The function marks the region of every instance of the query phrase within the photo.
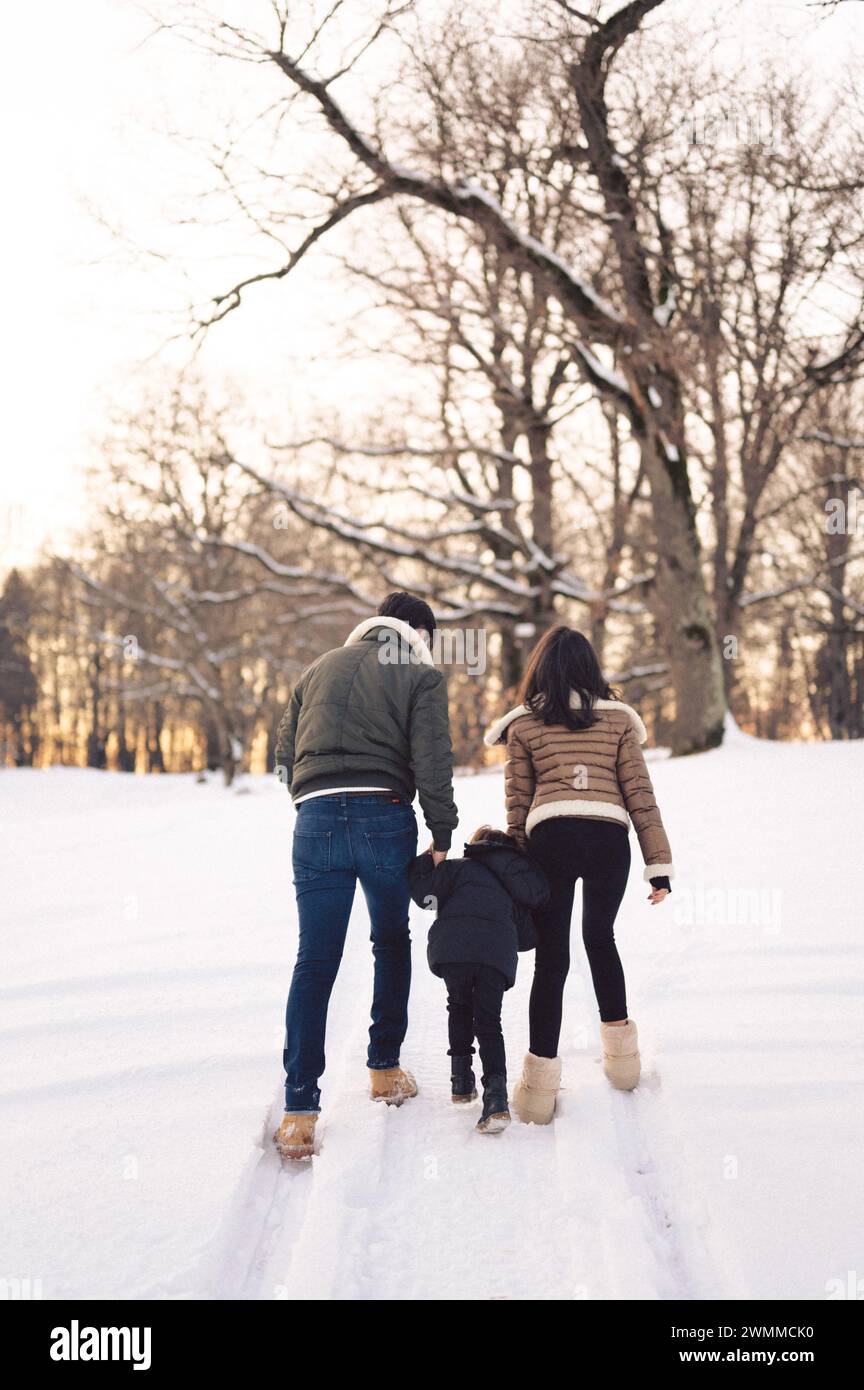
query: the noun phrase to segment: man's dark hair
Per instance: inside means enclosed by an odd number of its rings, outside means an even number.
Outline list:
[[[518,844],[514,837],[507,832],[488,825],[481,825],[471,837],[470,844],[481,842],[496,844],[512,848],[518,848]]]
[[[384,617],[393,617],[406,621],[413,629],[425,629],[432,636],[436,627],[436,620],[431,608],[426,601],[403,590],[389,594],[378,607],[378,615]]]

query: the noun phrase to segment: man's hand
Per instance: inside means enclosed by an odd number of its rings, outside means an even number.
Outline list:
[[[669,890],[662,888],[652,888],[651,892],[648,896],[648,901],[653,905],[662,903],[668,895]]]
[[[448,852],[447,850],[442,851],[436,850],[433,842],[428,848],[427,852],[431,853],[435,868],[446,860]]]

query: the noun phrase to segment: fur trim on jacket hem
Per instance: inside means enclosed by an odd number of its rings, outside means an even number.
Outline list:
[[[524,704],[513,709],[491,724],[484,735],[484,745],[491,747],[500,742],[510,724],[516,719],[531,714],[530,709]],[[592,707],[597,711],[607,710],[623,712],[627,715],[635,729],[640,742],[644,744],[647,740],[647,731],[638,713],[630,706],[620,701],[608,699],[597,699]],[[575,692],[571,696],[571,708],[581,709],[581,700]]]
[[[410,647],[422,664],[434,666],[434,661],[430,649],[420,636],[417,630],[411,627],[406,621],[393,617],[374,616],[359,623],[349,634],[343,645],[348,646],[359,642],[370,632],[377,628],[388,628],[396,632]]]
[[[525,834],[529,835],[534,827],[542,821],[559,817],[576,817],[612,820],[629,828],[630,821],[625,809],[616,803],[574,799],[562,799],[541,804],[530,811],[525,821]]]

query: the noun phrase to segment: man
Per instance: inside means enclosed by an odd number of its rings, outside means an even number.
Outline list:
[[[299,918],[299,947],[287,1004],[285,1050],[286,1112],[274,1139],[284,1158],[304,1158],[313,1152],[315,1126],[320,1106],[319,1080],[324,1070],[327,1008],[339,966],[358,879],[369,909],[374,960],[374,985],[367,1061],[371,1099],[397,1105],[418,1092],[413,1076],[400,1066],[400,1050],[406,1031],[411,969],[407,867],[417,851],[417,826],[412,804],[416,792],[429,831],[436,863],[445,859],[458,818],[452,791],[452,756],[445,680],[433,664],[430,646],[436,623],[430,606],[420,598],[401,592],[388,595],[375,616],[357,625],[341,648],[325,653],[300,676],[278,730],[276,760],[297,808],[292,857]]]

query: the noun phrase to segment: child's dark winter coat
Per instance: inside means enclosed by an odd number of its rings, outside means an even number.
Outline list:
[[[432,973],[442,976],[444,966],[459,963],[492,966],[506,977],[508,990],[515,982],[518,951],[532,949],[536,943],[530,912],[545,903],[549,890],[545,875],[524,851],[489,841],[478,841],[465,845],[465,858],[445,860],[435,868],[430,852],[417,855],[408,870],[411,895],[417,904],[438,913],[429,933],[427,957]]]

